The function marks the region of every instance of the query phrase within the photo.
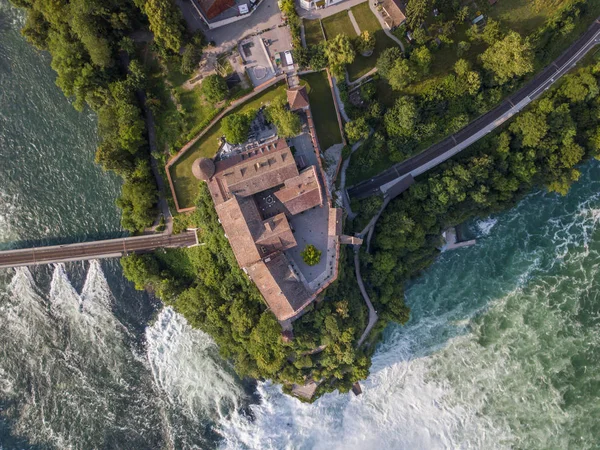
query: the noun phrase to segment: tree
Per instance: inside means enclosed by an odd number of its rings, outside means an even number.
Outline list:
[[[457,45],[457,55],[459,58],[461,57],[470,50],[471,46],[472,45],[468,42],[464,41],[460,41]]]
[[[327,66],[327,58],[325,54],[325,44],[322,42],[317,45],[309,45],[310,58],[309,65],[314,70],[321,70]]]
[[[143,160],[138,160],[135,171],[126,179],[123,185],[121,195],[116,203],[123,211],[121,222],[123,227],[132,232],[140,232],[153,224],[155,216],[155,206],[158,199],[158,194],[148,162]]]
[[[353,121],[346,123],[345,127],[345,131],[348,138],[351,143],[354,143],[367,138],[369,134],[369,128],[366,121],[364,116]]]
[[[181,12],[178,6],[171,0],[146,0],[144,7],[144,11],[149,19],[150,29],[154,34],[154,39],[158,45],[175,53],[179,54],[183,41],[183,29]]]
[[[209,102],[219,102],[225,99],[228,93],[227,85],[224,78],[217,74],[213,74],[206,77],[203,81],[200,88],[202,93]]]
[[[514,77],[519,77],[524,75],[533,71],[533,53],[531,43],[527,40],[523,40],[517,32],[512,31],[503,39],[495,43],[486,50],[480,57],[483,67],[494,74],[496,81],[501,84],[505,83]]]
[[[393,67],[392,67],[384,78],[386,78],[392,89],[399,90],[414,82],[417,78],[417,73],[407,59],[401,59],[396,61]]]
[[[276,126],[278,135],[285,138],[296,136],[301,132],[302,128],[300,118],[298,115],[288,109],[286,101],[283,97],[276,97],[266,109],[267,118]]]
[[[386,78],[398,60],[403,58],[402,51],[398,47],[394,46],[383,51],[380,55],[377,61],[376,66],[380,75]]]
[[[350,39],[346,34],[338,34],[334,38],[327,41],[325,47],[325,55],[333,72],[338,76],[342,74],[345,65],[350,64],[355,60],[355,52]]]
[[[397,99],[394,107],[385,114],[384,119],[386,130],[389,136],[395,137],[412,135],[418,118],[418,110],[413,99],[410,97],[404,96]]]
[[[185,74],[189,74],[193,73],[196,69],[201,56],[201,52],[199,48],[193,44],[187,44],[184,49],[182,56],[181,65],[181,72]]]
[[[356,43],[357,51],[364,56],[369,56],[372,54],[376,44],[375,38],[376,37],[367,31],[364,31],[356,38]]]
[[[425,46],[422,46],[415,49],[410,56],[410,61],[420,70],[421,74],[425,75],[429,73],[430,68],[432,60],[432,55],[429,49]]]
[[[430,5],[429,0],[409,0],[406,9],[407,22],[410,28],[416,30],[424,21],[430,11]]]
[[[302,258],[305,263],[310,266],[314,266],[320,262],[322,252],[313,245],[309,243],[301,253]]]
[[[256,114],[256,110],[251,110],[251,111],[235,113],[229,115],[224,118],[221,123],[221,128],[227,141],[232,144],[237,144],[247,141],[250,125]]]

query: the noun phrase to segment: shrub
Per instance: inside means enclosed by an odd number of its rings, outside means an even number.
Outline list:
[[[307,245],[301,253],[303,260],[307,265],[312,266],[317,265],[320,261],[322,252],[313,245]]]

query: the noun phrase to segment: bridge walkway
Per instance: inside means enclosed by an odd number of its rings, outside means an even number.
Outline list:
[[[62,245],[11,250],[0,252],[0,268],[5,268],[84,260],[118,257],[131,253],[149,252],[161,248],[179,248],[199,245],[196,230],[188,230],[180,234],[174,235],[167,234],[139,236]]]

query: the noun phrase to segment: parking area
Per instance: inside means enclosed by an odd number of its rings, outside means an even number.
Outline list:
[[[254,36],[240,42],[239,47],[239,51],[244,61],[247,72],[254,86],[258,86],[266,82],[275,77],[275,72],[264,42],[260,36]]]

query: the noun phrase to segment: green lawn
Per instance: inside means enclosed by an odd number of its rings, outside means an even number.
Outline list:
[[[321,29],[320,20],[316,19],[317,20],[303,20],[304,27],[305,33],[305,38],[307,46],[312,45],[316,45],[324,41],[323,33]]]
[[[333,39],[336,35],[341,34],[345,34],[352,38],[357,36],[356,32],[349,18],[347,10],[345,10],[333,15],[328,17],[322,20],[323,25],[327,39]]]
[[[494,5],[488,7],[488,14],[495,19],[499,20],[511,29],[518,31],[521,35],[526,36],[537,30],[550,17],[559,9],[568,4],[573,0],[545,0],[541,1],[523,0],[500,0]]]
[[[200,140],[173,164],[169,169],[173,182],[180,209],[193,206],[198,192],[198,180],[191,174],[191,165],[198,157],[213,157],[218,149],[219,143],[219,139],[222,135],[220,120],[212,127],[208,131]],[[233,112],[247,111],[258,108],[262,105],[268,103],[278,96],[285,96],[286,87],[285,84],[278,84],[265,91],[251,100],[236,108]]]
[[[342,142],[342,139],[338,123],[332,94],[325,70],[324,71],[303,75],[302,78],[307,84],[307,90],[317,134],[321,148],[323,152],[331,146]]]
[[[350,80],[354,81],[367,73],[376,66],[376,63],[379,56],[385,49],[397,46],[395,42],[386,35],[379,22],[371,10],[367,2],[365,2],[351,8],[353,14],[361,31],[368,31],[374,35],[376,40],[376,45],[373,54],[366,58],[358,53],[355,60],[351,65],[347,66],[348,75]]]
[[[375,32],[376,46],[371,56],[365,57],[359,54],[357,54],[354,62],[346,67],[351,81],[356,80],[367,73],[376,66],[377,60],[382,52],[388,48],[396,46],[398,45],[386,35],[384,31],[381,29]]]
[[[374,32],[381,30],[380,24],[378,20],[369,7],[368,2],[365,2],[351,8],[354,17],[361,31],[365,31]]]

